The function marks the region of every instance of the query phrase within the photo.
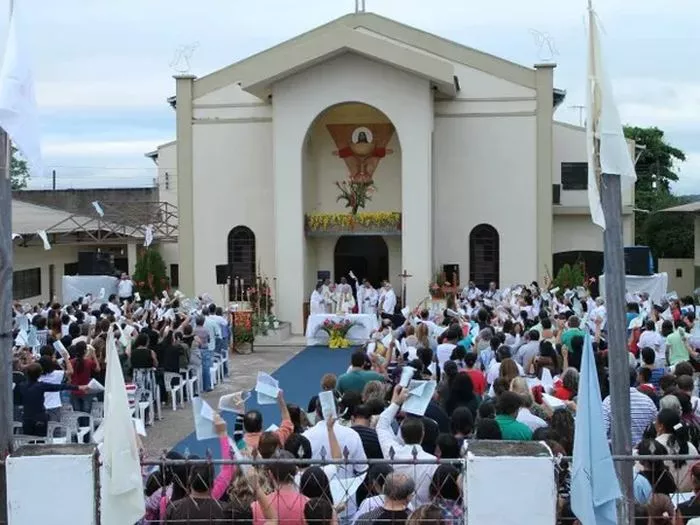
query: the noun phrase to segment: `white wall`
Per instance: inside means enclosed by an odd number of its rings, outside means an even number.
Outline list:
[[[435,140],[435,223],[434,227],[436,258],[439,265],[451,263],[460,264],[461,281],[466,282],[469,275],[469,236],[472,229],[482,223],[489,223],[498,231],[500,238],[500,284],[507,285],[518,282],[529,282],[537,277],[536,184],[536,124],[534,115],[506,117],[462,116],[436,119]]]
[[[177,191],[178,187],[176,154],[177,150],[176,143],[172,142],[158,147],[158,157],[157,161],[158,169],[158,176],[159,200],[177,206]]]
[[[592,222],[589,215],[555,215],[553,223],[553,253],[573,251],[603,251],[603,230]],[[625,247],[634,245],[633,228],[634,220],[632,215],[625,215],[623,219],[623,239]]]
[[[433,126],[433,110],[432,91],[427,81],[356,55],[345,54],[281,81],[273,87],[274,153],[274,172],[277,254],[278,267],[285,266],[285,271],[279,273],[280,317],[291,321],[295,333],[302,328],[302,304],[306,299],[313,283],[298,277],[306,276],[307,250],[303,227],[304,196],[303,179],[303,145],[309,128],[316,118],[328,108],[343,102],[357,102],[370,105],[382,111],[395,125],[402,149],[402,198],[403,264],[414,276],[409,285],[408,302],[419,301],[432,274],[432,258],[428,247],[432,245],[431,212],[431,134]]]
[[[13,254],[14,259],[13,266],[13,271],[37,268],[41,268],[41,294],[33,297],[18,299],[23,303],[34,304],[38,302],[45,302],[52,299],[49,295],[49,270],[52,263],[55,268],[54,273],[55,293],[58,301],[62,301],[62,278],[64,274],[64,265],[70,263],[78,263],[78,251],[91,251],[92,247],[82,246],[53,246],[51,250],[46,251],[40,246],[21,247],[15,242]]]
[[[658,261],[658,273],[668,273],[668,292],[675,291],[681,296],[688,295],[692,295],[695,285],[695,267],[693,258],[681,259],[664,259],[660,258]],[[681,275],[677,276],[678,270]]]

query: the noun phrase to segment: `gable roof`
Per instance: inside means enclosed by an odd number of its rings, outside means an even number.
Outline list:
[[[255,55],[195,80],[193,96],[197,98],[239,81],[243,88],[259,96],[266,79],[271,83],[285,76],[285,66],[289,75],[341,53],[350,51],[406,70],[425,78],[429,78],[440,89],[449,94],[455,87],[454,78],[450,79],[453,87],[448,88],[446,80],[447,70],[442,64],[456,62],[535,90],[535,70],[468,47],[372,13],[355,13],[344,16]]]

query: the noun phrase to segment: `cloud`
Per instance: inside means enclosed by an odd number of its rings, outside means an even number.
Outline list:
[[[89,157],[113,157],[116,155],[138,155],[142,156],[147,152],[155,150],[158,145],[167,142],[167,138],[160,140],[110,141],[94,141],[90,142],[69,140],[60,142],[49,141],[44,143],[42,148],[43,154],[47,157],[76,157],[80,156]]]
[[[672,185],[672,191],[678,195],[691,194],[695,195],[700,194],[700,150],[694,152],[686,153],[686,161],[679,166],[679,181]]]

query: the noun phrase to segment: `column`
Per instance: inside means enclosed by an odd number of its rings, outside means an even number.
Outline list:
[[[535,64],[536,74],[536,129],[537,149],[536,153],[537,193],[536,207],[537,211],[536,231],[537,245],[537,275],[532,278],[541,281],[548,272],[552,273],[553,227],[552,197],[553,171],[553,132],[552,127],[553,109],[553,71],[556,65],[551,63]]]
[[[176,86],[177,180],[179,269],[180,289],[186,296],[194,297],[199,292],[195,288],[195,248],[194,201],[193,192],[194,188],[193,177],[193,85],[195,77],[191,75],[175,76]]]
[[[136,269],[136,265],[138,258],[138,247],[136,243],[131,242],[127,244],[128,273],[132,277]]]

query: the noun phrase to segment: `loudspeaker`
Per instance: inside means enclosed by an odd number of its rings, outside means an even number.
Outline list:
[[[453,286],[454,286],[460,283],[460,269],[459,264],[444,264],[443,267],[443,272],[447,281]]]
[[[114,257],[111,253],[103,252],[78,252],[78,275],[106,275],[113,276],[116,272],[114,262]]]
[[[217,285],[224,285],[228,284],[228,280],[231,274],[230,270],[230,266],[225,264],[226,265],[216,265],[216,281]]]
[[[653,274],[653,260],[651,254],[650,248],[645,246],[624,247],[625,265],[625,271],[626,275],[632,275],[647,276]]]

